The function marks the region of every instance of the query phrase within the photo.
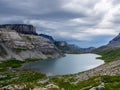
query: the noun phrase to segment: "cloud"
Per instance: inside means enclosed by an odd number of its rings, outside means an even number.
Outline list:
[[[79,46],[88,44],[88,46],[93,45],[93,43],[97,46],[103,44],[108,40],[112,38],[117,35],[120,31],[120,5],[120,0],[48,0],[0,0],[0,13],[1,11],[0,18],[0,24],[11,23],[18,23],[33,24],[36,28],[37,26],[37,32],[40,33],[44,33],[52,35],[52,36],[58,40],[68,40],[66,41],[77,43]],[[101,44],[96,45],[95,43],[99,43],[97,39],[101,40]],[[103,39],[104,37],[104,41],[102,41]]]

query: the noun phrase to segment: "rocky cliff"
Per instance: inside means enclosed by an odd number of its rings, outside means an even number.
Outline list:
[[[16,30],[12,30],[9,28],[5,29],[0,29],[0,60],[4,60],[14,58],[18,60],[23,60],[29,58],[38,58],[45,59],[50,57],[55,58],[61,56],[61,54],[55,45],[49,40],[45,38],[39,36],[33,35],[21,34],[15,31]]]
[[[36,28],[34,26],[25,24],[3,24],[5,25],[0,25],[0,28],[4,28],[10,30],[14,30],[20,33],[27,34],[37,35],[36,30]]]
[[[108,43],[108,46],[120,46],[120,33]]]
[[[39,36],[46,38],[53,42],[55,42],[55,41],[52,36],[44,34],[39,34]]]
[[[69,44],[65,41],[55,41],[54,43],[62,52],[67,53],[81,53],[80,48],[77,46],[73,44]]]

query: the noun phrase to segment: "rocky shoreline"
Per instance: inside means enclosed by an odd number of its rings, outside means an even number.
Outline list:
[[[87,80],[92,77],[97,76],[102,76],[106,75],[111,76],[120,75],[120,60],[116,60],[118,61],[114,61],[107,63],[106,63],[95,68],[84,72],[81,72],[77,74],[72,75],[73,78],[76,79],[77,82]]]
[[[34,83],[29,83],[32,85],[34,85],[36,83],[39,85],[41,86],[37,86],[38,87],[34,86],[34,88],[28,90],[49,90],[49,88],[51,89],[55,88],[55,90],[69,90],[64,88],[61,89],[61,87],[56,82],[69,83],[69,84],[75,86],[73,85],[77,85],[81,82],[84,82],[91,79],[92,78],[94,79],[91,81],[95,80],[94,76],[95,77],[97,78],[95,79],[99,81],[100,80],[99,84],[95,85],[97,86],[89,85],[91,86],[85,86],[81,89],[79,90],[104,90],[102,89],[106,87],[105,86],[104,82],[101,81],[100,77],[108,75],[109,76],[119,76],[120,74],[120,60],[116,60],[118,61],[114,61],[107,63],[106,63],[93,69],[83,72],[75,74],[67,75],[57,76],[53,76],[47,77],[42,79],[36,78],[38,80],[34,81],[36,82]],[[9,90],[7,89],[12,90],[17,90],[15,89],[21,90],[21,88],[23,89],[27,87],[26,85],[28,85],[24,83],[24,85],[20,84],[14,84],[5,86],[0,89],[2,90],[6,89]],[[11,76],[15,79],[19,79],[17,78],[22,76],[21,75],[27,75],[30,73],[29,72],[31,72],[31,74],[33,74],[33,76],[31,78],[37,74],[40,74],[38,73],[34,74],[35,73],[30,71],[23,71],[25,70],[21,71],[17,71],[13,72],[15,71],[12,72],[18,74],[16,76],[18,77],[15,77]],[[22,74],[20,75],[20,73],[22,72],[26,73],[26,74]],[[2,75],[2,78],[6,77],[6,75]],[[79,89],[74,89],[76,90],[77,90]],[[72,90],[73,90],[73,89],[69,89]],[[56,80],[57,78],[57,82]],[[93,83],[92,81],[91,85],[92,83]],[[42,87],[41,85],[43,85]],[[28,72],[28,73],[28,74],[27,73]]]

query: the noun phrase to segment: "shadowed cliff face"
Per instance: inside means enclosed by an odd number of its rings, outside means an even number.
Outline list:
[[[25,24],[3,24],[5,25],[0,25],[0,28],[4,28],[10,30],[14,30],[20,33],[27,34],[37,35],[36,30],[36,28],[34,26]]]
[[[4,60],[14,58],[19,60],[23,60],[29,58],[36,58],[47,59],[49,57],[53,58],[57,58],[57,57],[61,56],[61,54],[54,44],[49,40],[45,38],[39,36],[33,35],[29,35],[17,33],[16,31],[12,30],[4,29],[0,29],[0,52],[4,52],[1,54],[0,55],[0,60]]]
[[[109,40],[108,46],[120,46],[120,32],[117,36],[110,41]]]

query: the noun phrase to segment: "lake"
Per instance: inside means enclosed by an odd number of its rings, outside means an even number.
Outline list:
[[[71,74],[72,74],[88,70],[96,67],[100,65],[104,64],[104,61],[99,59],[96,59],[96,57],[100,57],[101,56],[96,54],[92,54],[88,53],[90,54],[66,54],[66,56],[58,59],[41,60],[40,61],[32,62],[25,64],[24,64],[23,68],[29,70],[33,70],[38,71],[44,73],[48,76],[62,75]]]

